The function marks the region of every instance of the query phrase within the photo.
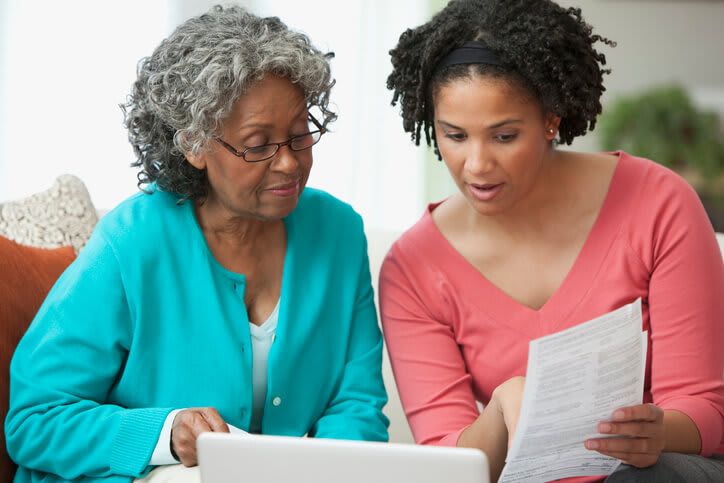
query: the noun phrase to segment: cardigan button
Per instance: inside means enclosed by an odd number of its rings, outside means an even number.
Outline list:
[[[281,403],[281,398],[277,396],[273,399],[272,404],[275,406],[279,406]]]

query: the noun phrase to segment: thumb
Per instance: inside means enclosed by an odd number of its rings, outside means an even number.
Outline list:
[[[508,430],[508,451],[510,451],[514,437],[516,428],[517,427],[514,423]]]
[[[216,409],[212,407],[208,407],[202,409],[201,413],[204,419],[210,428],[214,432],[229,432],[228,426],[222,418]]]

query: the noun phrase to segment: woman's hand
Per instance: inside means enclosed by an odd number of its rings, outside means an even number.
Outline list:
[[[525,377],[514,377],[502,383],[494,390],[490,400],[478,418],[467,428],[462,432],[456,446],[478,448],[486,454],[488,459],[491,481],[496,481],[501,473],[505,463],[506,456],[514,435],[519,418],[525,380]]]
[[[519,418],[522,401],[525,382],[525,377],[521,376],[516,376],[504,382],[497,387],[492,394],[491,401],[498,409],[502,414],[508,435],[508,442],[507,447],[509,451],[516,429]]]
[[[588,439],[585,443],[586,448],[620,459],[623,463],[642,468],[654,465],[665,446],[664,411],[654,404],[643,404],[619,409],[613,413],[613,421],[598,423],[598,431],[602,434],[624,437]]]
[[[188,467],[197,465],[197,458],[196,441],[199,435],[203,432],[229,432],[228,426],[223,420],[216,409],[211,407],[205,407],[203,408],[191,408],[183,410],[177,413],[172,424],[170,448],[172,452],[183,465]]]

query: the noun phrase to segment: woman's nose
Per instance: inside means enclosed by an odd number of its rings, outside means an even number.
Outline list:
[[[495,159],[492,153],[481,143],[471,143],[471,148],[466,158],[465,167],[469,172],[476,174],[483,174],[491,171],[496,165]]]
[[[296,170],[300,160],[296,157],[301,153],[292,150],[288,144],[281,146],[273,158],[271,163],[270,168],[277,171],[288,172],[292,172]]]

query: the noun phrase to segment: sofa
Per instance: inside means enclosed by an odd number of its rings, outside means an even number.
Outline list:
[[[94,207],[84,183],[73,175],[62,175],[49,189],[22,200],[0,202],[0,322],[0,419],[3,423],[8,410],[8,367],[15,347],[56,279],[82,249],[102,213]],[[383,375],[389,398],[385,411],[390,420],[390,442],[413,443],[413,438],[402,409],[386,351],[383,358]],[[371,273],[375,294],[380,265],[388,249],[400,233],[367,229],[367,233]],[[10,481],[16,468],[7,455],[3,431],[0,437],[0,481]],[[717,236],[724,257],[724,234]]]

